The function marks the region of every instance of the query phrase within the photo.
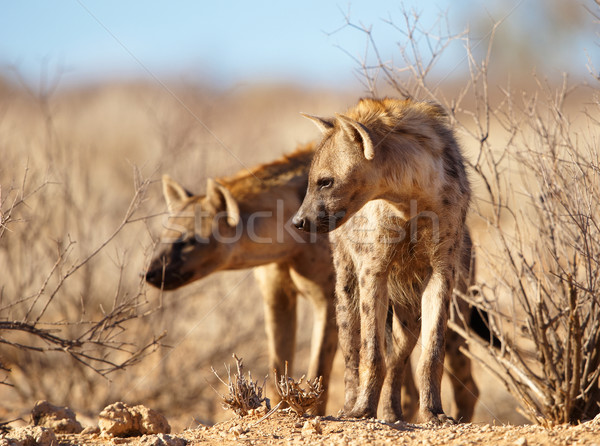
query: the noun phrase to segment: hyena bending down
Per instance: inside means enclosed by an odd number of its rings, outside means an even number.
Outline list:
[[[208,181],[206,196],[195,196],[167,177],[163,177],[163,190],[171,216],[162,237],[162,249],[153,260],[145,277],[149,283],[167,290],[174,289],[218,271],[257,267],[255,273],[264,298],[265,320],[269,351],[269,369],[283,372],[284,362],[288,360],[290,373],[293,362],[296,328],[296,301],[298,295],[304,296],[313,304],[314,316],[309,377],[321,376],[325,390],[315,413],[324,414],[329,379],[337,344],[337,334],[334,304],[334,273],[328,236],[301,234],[291,224],[291,219],[300,205],[306,190],[309,165],[314,153],[314,146],[310,144],[283,159],[242,172],[232,177]]]
[[[307,194],[293,222],[300,229],[324,233],[340,227],[331,233],[336,273],[337,312],[340,344],[345,358],[345,415],[352,417],[375,417],[382,387],[384,387],[384,417],[389,420],[402,419],[402,408],[395,388],[399,386],[404,368],[421,331],[422,349],[418,366],[420,421],[439,423],[450,419],[443,413],[440,391],[443,368],[445,333],[452,293],[465,250],[464,243],[468,238],[465,221],[470,199],[470,187],[460,150],[441,108],[433,104],[389,99],[364,99],[344,114],[331,118],[310,117],[324,133],[311,164]],[[388,355],[385,361],[385,328],[389,305],[393,306],[393,326]]]
[[[330,371],[337,340],[332,307],[334,291],[333,265],[327,238],[319,235],[316,243],[304,243],[308,239],[289,226],[289,218],[297,211],[306,191],[310,163],[314,154],[314,146],[308,145],[283,159],[256,168],[249,173],[243,171],[232,177],[208,182],[207,196],[194,196],[168,177],[163,177],[163,192],[171,214],[167,228],[161,236],[161,249],[155,257],[146,275],[149,283],[167,290],[174,289],[218,271],[262,265],[255,270],[264,299],[266,331],[268,338],[270,369],[282,370],[284,360],[292,364],[295,338],[296,316],[296,295],[302,294],[311,301],[316,315],[314,325],[309,377],[321,375],[327,392]],[[472,378],[469,360],[458,349],[465,342],[457,334],[449,333],[453,338],[447,343],[450,377],[453,384],[457,417],[469,421],[472,416],[478,393]],[[409,365],[403,381],[403,410],[409,419],[416,410],[417,398],[415,386]],[[214,233],[206,238],[202,236],[215,224],[223,237],[231,229],[223,217],[243,220],[247,225],[238,239],[215,239]],[[259,238],[251,235],[249,220],[258,217],[253,224],[261,223]],[[327,397],[325,393],[317,412],[323,415]],[[458,301],[463,315],[468,315],[469,310],[464,301]],[[467,247],[465,266],[469,267],[470,253]],[[194,218],[201,215],[205,218],[201,221]],[[278,199],[280,207],[273,211]]]

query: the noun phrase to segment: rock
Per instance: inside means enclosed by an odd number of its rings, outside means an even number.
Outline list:
[[[166,434],[170,433],[170,426],[165,417],[157,412],[142,405],[132,407],[122,402],[118,402],[106,407],[99,415],[99,426],[101,433],[115,437],[125,437],[158,434]]]
[[[80,433],[83,429],[80,423],[77,421],[75,413],[68,407],[55,406],[47,401],[43,400],[36,403],[31,414],[34,426],[40,426],[52,429],[56,433],[62,433],[66,434],[73,433]]]
[[[57,438],[52,430],[48,428],[39,426],[27,426],[13,429],[7,434],[2,435],[0,438],[0,446],[50,446],[58,444]]]

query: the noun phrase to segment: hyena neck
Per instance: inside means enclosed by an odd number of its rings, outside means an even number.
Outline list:
[[[268,241],[266,237],[263,243],[257,243],[246,238],[240,241],[230,252],[227,269],[232,270],[251,268],[275,262],[279,262],[289,257],[291,252],[295,250],[293,244],[291,247],[289,243],[278,243],[277,235],[273,233],[273,238]]]
[[[402,209],[408,209],[412,200],[417,200],[421,207],[429,207],[434,205],[426,197],[436,196],[442,185],[440,179],[440,169],[443,173],[441,162],[429,153],[399,144],[386,144],[382,149],[380,159],[376,168],[381,172],[377,186],[374,190],[376,195],[373,199],[383,199]]]

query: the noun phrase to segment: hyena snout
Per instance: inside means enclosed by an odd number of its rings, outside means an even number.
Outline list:
[[[190,281],[193,275],[192,271],[184,271],[183,266],[180,262],[174,261],[167,255],[158,255],[151,263],[145,275],[145,281],[152,285],[152,286],[166,290],[172,290],[184,285]]]
[[[321,209],[312,216],[300,211],[293,217],[292,222],[297,229],[307,232],[327,233],[337,228],[341,223],[346,215],[346,210],[339,211],[333,214],[328,212],[324,209]]]

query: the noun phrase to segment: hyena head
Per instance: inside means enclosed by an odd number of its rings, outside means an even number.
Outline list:
[[[373,141],[368,129],[362,124],[339,113],[335,118],[323,118],[307,115],[303,115],[312,121],[323,131],[323,138],[317,147],[310,169],[307,193],[300,208],[294,217],[293,222],[298,229],[311,232],[329,232],[336,228],[354,214],[375,195],[369,180],[373,178],[373,158],[375,157]]]
[[[177,288],[206,276],[215,271],[226,267],[231,253],[231,245],[223,240],[235,240],[236,230],[240,218],[238,205],[227,188],[213,180],[209,179],[207,183],[207,192],[205,196],[194,196],[165,174],[163,178],[163,193],[170,214],[164,224],[164,230],[159,241],[159,250],[153,259],[145,276],[147,282],[157,287],[169,290]]]

